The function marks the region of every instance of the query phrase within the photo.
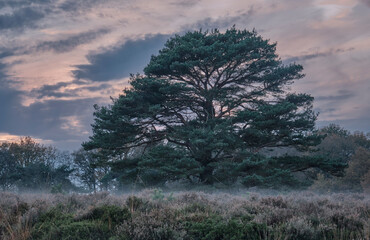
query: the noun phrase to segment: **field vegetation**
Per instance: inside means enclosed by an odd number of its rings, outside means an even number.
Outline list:
[[[333,194],[319,195],[308,191],[287,193],[282,195],[274,193],[239,191],[233,194],[218,192],[209,193],[192,191],[163,192],[159,189],[151,189],[131,194],[112,195],[106,192],[102,192],[95,194],[72,194],[68,195],[58,194],[17,194],[4,192],[0,194],[0,238],[5,240],[10,239],[102,239],[162,239],[287,239],[344,239],[370,239],[370,203],[368,195],[360,194]]]

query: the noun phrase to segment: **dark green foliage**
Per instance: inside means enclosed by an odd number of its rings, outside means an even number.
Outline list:
[[[199,168],[200,166],[198,162],[193,159],[182,149],[176,149],[172,147],[159,145],[149,149],[149,150],[140,156],[136,157],[136,158],[117,161],[112,164],[113,168],[113,174],[119,175],[122,182],[132,182],[137,180],[138,173],[140,174],[139,184],[148,185],[154,185],[163,184],[167,181],[173,181],[188,178],[195,175],[200,172]]]
[[[101,207],[97,207],[93,209],[85,215],[77,219],[70,214],[63,211],[64,206],[61,205],[50,210],[42,215],[37,223],[33,228],[31,239],[39,239],[41,240],[46,239],[77,240],[93,239],[98,240],[108,239],[114,235],[114,231],[116,226],[129,219],[131,216],[127,208],[121,208],[117,206],[110,206],[106,205]]]
[[[63,193],[62,186],[62,184],[58,184],[53,186],[52,187],[50,193],[54,194]]]
[[[1,165],[0,172],[0,185],[2,189],[3,190],[7,190],[11,188],[14,182],[13,176],[14,172],[14,171],[17,167],[16,162],[14,158],[11,154],[11,153],[2,149],[0,149],[0,167]]]
[[[23,190],[27,191],[34,190],[45,190],[50,191],[52,187],[60,186],[61,190],[67,191],[76,189],[70,180],[69,177],[74,170],[64,162],[64,158],[68,158],[67,154],[58,151],[52,147],[48,147],[38,143],[33,139],[29,137],[20,138],[20,142],[4,143],[0,144],[0,184],[3,190]]]
[[[18,167],[12,177],[15,181],[16,186],[21,190],[41,189],[40,190],[51,188],[56,185],[60,185],[61,190],[72,190],[75,188],[69,179],[69,176],[73,170],[70,170],[69,167],[64,165],[57,168],[53,168],[42,163],[36,163],[34,164],[30,164],[25,167]]]
[[[293,187],[306,187],[312,184],[312,180],[303,182],[293,177],[293,173],[309,169],[320,169],[334,176],[342,176],[343,170],[347,165],[347,164],[330,159],[327,159],[320,156],[311,157],[307,156],[286,156],[266,158],[266,157],[259,155],[255,155],[245,159],[238,167],[238,171],[242,172],[242,182],[244,185],[249,187],[254,186],[260,186],[277,188],[282,185]]]
[[[111,205],[107,205],[95,208],[89,213],[83,216],[81,219],[89,220],[94,221],[99,221],[104,224],[108,226],[109,230],[112,230],[116,225],[121,223],[131,217],[130,213],[127,208],[121,208],[117,206]]]
[[[233,219],[226,221],[221,218],[217,216],[213,216],[206,219],[200,222],[185,222],[185,227],[188,233],[186,239],[213,240],[228,240],[251,239],[263,239],[264,234],[267,230],[267,226],[263,224],[259,224],[254,222],[243,221],[243,219]]]
[[[203,203],[199,203],[195,202],[195,203],[190,204],[180,211],[183,212],[184,214],[199,213],[211,213],[212,211],[212,209],[207,205]]]
[[[216,30],[209,32],[196,31],[170,38],[158,55],[153,56],[144,70],[145,75],[136,75],[131,77],[130,85],[110,106],[102,107],[95,106],[93,133],[89,141],[83,144],[85,150],[96,150],[104,157],[107,164],[112,164],[111,179],[118,178],[124,182],[140,182],[147,186],[162,184],[168,181],[185,180],[209,184],[217,182],[231,184],[240,179],[248,185],[259,185],[270,186],[292,182],[290,171],[301,171],[313,166],[331,172],[331,167],[326,162],[320,163],[318,158],[314,159],[295,157],[302,167],[292,169],[292,161],[262,159],[255,163],[248,158],[266,148],[290,147],[302,151],[318,144],[323,137],[316,134],[314,126],[317,115],[312,109],[313,97],[307,94],[288,93],[286,86],[303,77],[302,66],[295,64],[283,65],[276,52],[276,44],[263,39],[254,31],[238,30],[232,28],[223,33]]]

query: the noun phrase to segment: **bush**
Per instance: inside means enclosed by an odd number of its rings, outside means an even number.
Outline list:
[[[207,194],[199,192],[183,192],[175,193],[174,201],[160,201],[152,199],[152,191],[138,193],[134,196],[101,194],[81,195],[57,195],[53,194],[45,195],[19,195],[0,192],[0,240],[69,239],[76,240],[87,239],[130,240],[155,239],[161,240],[222,239],[255,239],[318,240],[325,239],[329,240],[370,239],[369,224],[369,196],[364,194],[332,194],[320,195],[310,192],[294,192],[290,194],[274,196],[270,194],[252,193],[248,196],[219,193]]]
[[[112,230],[116,225],[121,223],[127,220],[132,216],[127,208],[121,208],[117,206],[111,205],[112,206],[106,205],[103,206],[95,208],[90,212],[81,218],[85,220],[97,221],[107,225],[109,230]]]
[[[74,218],[72,214],[63,212],[62,209],[65,208],[61,205],[52,209],[42,215],[34,228],[31,239],[38,239],[42,240],[51,239],[71,240],[96,239],[108,239],[114,235],[115,227],[131,217],[131,216],[127,208],[121,208],[117,206],[109,206],[107,205],[95,208],[86,214],[79,218]]]
[[[137,209],[143,205],[143,201],[142,199],[137,197],[133,195],[131,196],[129,196],[126,201],[126,204],[129,208],[131,212],[131,213],[136,211]]]
[[[184,224],[187,231],[187,239],[217,240],[227,240],[250,239],[262,239],[264,234],[267,230],[266,225],[253,222],[244,222],[240,219],[233,219],[229,221],[225,221],[219,216],[213,216],[201,222],[185,222]]]

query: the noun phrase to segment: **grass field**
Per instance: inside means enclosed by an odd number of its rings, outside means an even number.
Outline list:
[[[218,192],[214,193],[209,193],[190,191],[182,191],[171,193],[165,193],[157,189],[152,189],[130,194],[113,195],[106,192],[88,195],[72,194],[18,194],[0,191],[0,239],[54,239],[107,239],[111,240],[128,239],[230,239],[344,239],[370,239],[370,196],[361,194],[334,194],[320,195],[310,192],[293,192],[282,194],[263,193],[240,191],[234,194]]]

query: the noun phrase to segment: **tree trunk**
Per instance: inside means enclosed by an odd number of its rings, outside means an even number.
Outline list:
[[[201,172],[200,177],[200,181],[205,184],[210,185],[214,183],[213,174],[213,167],[207,166],[205,166],[203,171]]]

